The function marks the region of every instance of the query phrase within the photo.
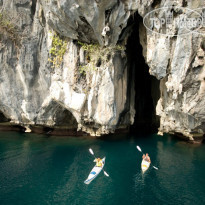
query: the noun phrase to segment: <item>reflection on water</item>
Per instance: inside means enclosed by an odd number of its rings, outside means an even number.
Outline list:
[[[135,192],[138,193],[138,191],[142,190],[145,185],[144,181],[145,175],[141,172],[137,173],[134,177],[134,184]]]

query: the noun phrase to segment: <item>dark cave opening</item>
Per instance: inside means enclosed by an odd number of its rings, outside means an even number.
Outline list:
[[[11,120],[9,119],[8,119],[0,110],[0,123],[9,122]]]
[[[136,110],[135,116],[134,123],[131,127],[131,133],[144,132],[156,132],[159,125],[159,119],[156,115],[156,110],[155,112],[157,102],[160,96],[159,85],[159,81],[153,76],[149,75],[149,68],[145,61],[143,55],[143,51],[142,47],[140,43],[140,35],[146,36],[145,29],[140,29],[143,25],[143,20],[141,16],[136,12],[133,16],[131,16],[128,22],[128,27],[132,27],[127,43],[126,47],[127,59],[127,64],[129,67],[130,75],[134,80],[135,100],[135,112]],[[134,93],[130,93],[132,96]]]

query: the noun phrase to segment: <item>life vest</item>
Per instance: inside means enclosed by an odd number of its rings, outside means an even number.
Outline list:
[[[102,160],[98,160],[100,161],[97,161],[96,166],[98,167],[102,167]]]

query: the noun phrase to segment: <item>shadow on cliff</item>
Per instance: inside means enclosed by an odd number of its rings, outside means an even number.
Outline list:
[[[136,12],[133,16],[130,17],[127,27],[131,28],[126,47],[126,52],[128,61],[127,63],[129,68],[130,74],[130,78],[134,76],[134,87],[135,93],[131,93],[131,88],[129,95],[135,95],[135,112],[136,110],[134,122],[130,129],[131,133],[152,133],[157,132],[157,128],[159,127],[159,119],[156,115],[156,111],[155,110],[157,102],[160,96],[159,81],[154,77],[149,74],[149,68],[144,59],[143,54],[143,49],[140,43],[140,36],[141,39],[146,37],[146,29],[144,28],[143,21],[142,17]],[[130,88],[132,85],[130,81]]]

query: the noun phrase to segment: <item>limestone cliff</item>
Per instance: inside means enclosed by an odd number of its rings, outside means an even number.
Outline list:
[[[181,134],[191,140],[204,136],[205,128],[204,120],[205,112],[204,106],[205,102],[204,82],[205,84],[205,71],[204,62],[205,64],[204,53],[205,49],[204,44],[205,36],[204,27],[204,23],[197,28],[197,31],[195,31],[186,35],[180,35],[180,28],[171,28],[176,31],[175,35],[166,36],[147,31],[145,39],[140,38],[144,48],[144,55],[148,65],[149,65],[150,74],[153,75],[160,80],[160,89],[161,95],[156,108],[156,112],[160,117],[160,126],[159,131],[168,133]],[[185,8],[189,8],[189,12],[199,12],[195,14],[204,17],[204,1],[178,1],[174,2],[166,1],[161,1],[161,3],[155,5],[155,9],[163,7],[177,6],[175,10],[174,9],[175,18],[185,15]],[[160,17],[160,11],[157,15]]]
[[[93,135],[99,135],[115,131],[116,126],[126,126],[133,123],[134,113],[133,102],[127,99],[127,92],[128,72],[125,53],[123,47],[115,47],[117,41],[122,30],[125,26],[130,13],[129,9],[121,2],[113,1],[113,4],[108,1],[99,2],[93,1],[59,1],[53,0],[43,1],[17,0],[10,2],[6,1],[1,1],[2,21],[8,20],[15,29],[11,30],[6,29],[2,22],[1,53],[0,86],[1,99],[0,104],[0,109],[4,116],[13,123],[28,127],[28,125],[57,126],[63,126],[70,129],[77,128]],[[92,44],[95,49],[97,44],[103,45],[109,44],[108,49],[99,47],[88,57],[88,51],[82,45],[86,47],[85,42]],[[59,44],[62,41],[65,47],[65,51],[62,56],[54,51],[54,53],[50,52],[55,46],[55,41]],[[93,59],[86,59],[94,56],[95,52],[96,63]],[[108,41],[107,32],[112,32]],[[7,35],[11,32],[14,34],[11,37]],[[110,24],[106,30],[106,22]],[[61,61],[56,59],[63,57]],[[56,65],[54,61],[59,61]]]
[[[132,67],[129,63],[129,52],[124,50],[133,28],[128,22],[133,18],[136,11],[143,17],[151,10],[172,4],[168,1],[158,1],[148,0],[144,1],[134,0],[84,0],[16,0],[12,1],[0,0],[1,15],[0,30],[1,34],[0,45],[0,107],[1,119],[6,118],[12,122],[26,127],[41,126],[74,128],[95,135],[99,135],[114,132],[116,128],[127,127],[134,123],[136,98],[134,97],[136,88]],[[139,31],[140,41],[143,48],[143,54],[151,75],[155,76],[160,82],[160,98],[157,104],[156,111],[160,118],[160,132],[180,133],[192,139],[193,135],[199,134],[203,136],[205,131],[204,86],[204,35],[197,33],[191,33],[185,36],[169,37],[148,32],[140,21]],[[186,1],[175,1],[175,5],[195,9],[201,6],[200,1],[193,3]],[[184,15],[180,10],[176,15]],[[10,21],[6,25],[5,21]],[[152,91],[157,88],[152,87]]]

